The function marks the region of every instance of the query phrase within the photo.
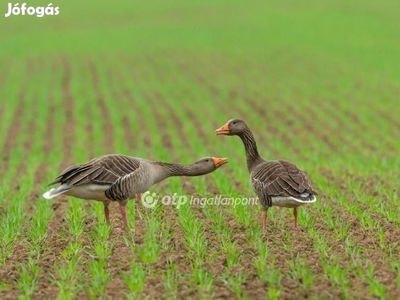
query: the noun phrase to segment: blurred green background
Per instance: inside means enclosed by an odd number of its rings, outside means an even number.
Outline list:
[[[197,52],[213,52],[250,57],[255,60],[267,59],[269,53],[277,51],[286,51],[288,56],[311,56],[331,64],[350,65],[377,76],[384,76],[388,79],[400,80],[400,21],[400,5],[398,1],[380,1],[376,0],[360,1],[230,1],[126,1],[102,2],[89,0],[87,1],[53,1],[53,6],[60,6],[59,16],[46,16],[39,18],[32,16],[12,16],[4,18],[8,2],[2,2],[0,24],[0,54],[2,58],[73,53],[106,53],[110,54],[175,51],[189,50]],[[28,5],[37,6],[50,4],[45,1],[30,1]]]
[[[194,112],[203,105],[211,107],[216,100],[227,108],[214,110],[213,126],[237,116],[266,124],[256,129],[256,134],[266,134],[270,148],[283,139],[270,130],[274,124],[289,136],[288,143],[310,155],[308,159],[317,161],[325,155],[346,165],[361,158],[365,164],[373,158],[379,165],[383,158],[397,159],[399,133],[397,119],[400,71],[400,12],[398,1],[228,1],[133,1],[99,2],[90,0],[86,1],[53,1],[53,7],[59,7],[60,14],[56,16],[13,16],[0,18],[0,66],[3,76],[3,87],[0,93],[2,101],[14,101],[28,68],[37,76],[50,77],[57,73],[49,64],[63,65],[67,60],[73,68],[74,101],[96,101],[96,93],[86,83],[78,90],[80,83],[88,80],[84,75],[93,63],[101,73],[126,82],[114,83],[109,79],[101,79],[106,99],[117,101],[109,90],[123,90],[124,83],[136,95],[135,106],[159,106],[159,100],[153,94],[146,96],[143,90],[157,89],[172,104],[192,103]],[[295,150],[281,150],[281,145],[276,145],[282,156],[295,159],[299,153]],[[117,116],[123,119],[122,105],[108,107]],[[43,94],[47,94],[44,81],[39,78],[34,87],[42,87]],[[33,1],[28,6],[48,6],[46,1]],[[318,142],[302,143],[307,134]],[[49,89],[59,94],[63,91],[59,86]],[[7,13],[7,2],[2,2],[2,13]],[[115,76],[119,71],[125,74],[121,80]],[[111,123],[119,127],[117,118]],[[203,102],[196,105],[195,97]],[[105,149],[97,148],[99,155]],[[304,117],[294,116],[294,112]]]

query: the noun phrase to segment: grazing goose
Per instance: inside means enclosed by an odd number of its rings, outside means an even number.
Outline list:
[[[108,207],[111,201],[118,201],[125,230],[127,227],[126,210],[125,208],[127,201],[141,193],[145,192],[153,185],[171,176],[195,176],[204,175],[212,172],[227,162],[226,158],[205,157],[192,164],[187,165],[154,161],[139,158],[116,154],[110,154],[95,158],[84,164],[71,166],[65,170],[52,182],[49,185],[60,183],[61,185],[46,192],[42,195],[47,199],[51,199],[62,194],[82,199],[101,201],[104,205],[104,212],[106,221],[110,223]]]
[[[236,135],[240,137],[244,145],[246,154],[247,164],[250,176],[252,186],[259,199],[263,209],[262,218],[262,225],[264,232],[266,228],[267,211],[272,205],[284,207],[294,208],[294,226],[297,227],[297,208],[301,205],[315,202],[317,193],[312,189],[310,180],[305,173],[294,164],[288,161],[282,160],[273,160],[269,161],[264,159],[259,155],[254,137],[251,131],[243,120],[239,119],[231,119],[224,125],[215,131],[217,135]]]

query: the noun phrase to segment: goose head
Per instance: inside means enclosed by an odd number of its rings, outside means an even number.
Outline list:
[[[245,132],[248,128],[247,124],[242,120],[240,119],[230,119],[226,124],[219,128],[215,131],[217,135],[239,135]]]
[[[201,174],[206,174],[212,172],[228,162],[228,159],[226,158],[209,157],[205,157],[198,160],[194,163],[193,163],[191,167],[193,168],[196,173]]]

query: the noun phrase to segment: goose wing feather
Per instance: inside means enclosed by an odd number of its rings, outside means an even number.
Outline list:
[[[301,194],[308,193],[310,196],[318,194],[312,190],[311,183],[307,175],[294,164],[288,161],[280,160],[276,161],[265,161],[261,163],[252,171],[251,180],[253,188],[258,195],[264,197],[291,197],[305,199]]]
[[[48,185],[52,185],[58,183],[71,185],[71,186],[75,185],[90,184],[111,185],[116,182],[119,178],[123,177],[137,170],[141,163],[141,159],[124,155],[110,154],[111,155],[106,155],[95,158],[84,164],[72,166],[66,169],[52,182]]]
[[[137,193],[142,193],[146,191],[152,185],[151,180],[151,176],[147,167],[146,164],[142,164],[141,166],[134,171],[124,176],[117,179],[105,192],[106,198],[116,201],[121,201],[130,199]]]

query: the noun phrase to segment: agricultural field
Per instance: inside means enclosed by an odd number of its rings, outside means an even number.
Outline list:
[[[107,2],[71,0],[52,4],[60,7],[60,15],[40,18],[29,16],[0,16],[0,299],[393,299],[400,295],[400,121],[399,117],[400,71],[400,12],[397,1],[273,1],[168,1],[129,1]],[[65,168],[103,154],[117,153],[169,162],[191,163],[204,156],[228,157],[229,163],[209,175],[189,178],[170,178],[151,188],[157,200],[165,196],[254,198],[246,165],[243,145],[238,137],[216,136],[214,131],[231,118],[244,118],[255,135],[260,153],[265,159],[286,159],[294,162],[308,173],[319,196],[317,202],[299,209],[299,226],[294,230],[292,210],[274,207],[269,210],[266,233],[261,231],[261,209],[259,205],[184,205],[179,208],[159,202],[152,210],[131,199],[127,207],[132,233],[116,233],[105,223],[102,203],[63,196],[49,201],[42,197],[49,183]],[[121,225],[118,204],[111,204],[111,221],[114,226]]]

